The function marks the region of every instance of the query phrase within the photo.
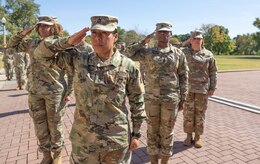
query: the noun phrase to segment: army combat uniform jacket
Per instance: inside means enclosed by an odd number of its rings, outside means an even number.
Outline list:
[[[136,51],[131,57],[132,59],[140,62],[140,66],[145,75],[145,88],[146,90],[145,99],[151,100],[172,101],[178,102],[180,100],[185,100],[188,92],[188,68],[185,56],[181,50],[171,45],[170,45],[167,50],[161,50],[157,47],[151,48],[145,49],[147,48],[142,48]],[[138,49],[137,47],[132,49]]]
[[[67,48],[71,46],[67,42],[67,38],[59,39],[58,40],[59,36],[51,36],[43,40],[37,39],[22,38],[24,37],[18,33],[18,34],[11,37],[9,43],[9,47],[15,48],[19,52],[28,52],[30,56],[30,65],[28,71],[29,71],[28,80],[28,91],[35,94],[43,94],[62,93],[64,89],[62,85],[58,80],[60,77],[59,68],[54,65],[52,59],[54,54]]]
[[[207,94],[209,90],[215,91],[217,82],[217,69],[216,62],[212,53],[208,50],[204,48],[201,50],[197,52],[193,51],[189,48],[186,47],[182,49],[184,53],[185,53],[189,68],[189,92],[196,93]]]
[[[76,109],[74,115],[74,121],[70,135],[70,137],[72,144],[72,151],[77,154],[118,150],[129,146],[130,136],[128,113],[125,100],[126,96],[127,96],[129,100],[132,124],[133,131],[137,133],[140,129],[141,124],[146,117],[144,110],[144,100],[143,96],[144,92],[144,87],[141,79],[139,70],[135,66],[133,61],[116,51],[111,58],[103,62],[93,51],[92,53],[75,51],[75,49],[71,49],[59,54],[56,62],[61,68],[72,69],[74,70],[74,89],[76,100]]]

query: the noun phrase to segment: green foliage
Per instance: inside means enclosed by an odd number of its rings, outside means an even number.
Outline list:
[[[144,38],[144,36],[142,35],[137,34],[137,32],[133,30],[129,30],[131,31],[127,31],[125,34],[125,42],[127,46],[135,42],[138,42]]]
[[[125,30],[120,27],[118,27],[117,30],[119,37],[117,42],[125,42]]]
[[[90,35],[87,35],[85,39],[86,42],[90,44],[91,44],[91,39]]]
[[[255,18],[257,19],[253,22],[253,25],[259,29],[260,29],[260,19],[259,18]]]
[[[182,42],[190,38],[190,34],[188,32],[187,34],[175,35],[174,34],[172,38],[176,38],[179,42]]]
[[[255,48],[256,54],[260,55],[260,32],[255,32],[257,33],[252,34],[253,38],[254,39],[256,43],[256,47]],[[260,19],[259,18],[255,18],[257,19],[253,22],[253,25],[259,29],[260,31]]]
[[[234,52],[235,53],[243,55],[249,55],[256,54],[256,46],[257,44],[255,40],[254,39],[253,35],[249,34],[245,34],[247,35],[239,35],[235,38],[236,44],[236,48]]]
[[[228,34],[228,29],[227,29],[222,26],[215,25],[215,26],[210,27],[204,37],[205,43],[205,47],[210,50],[214,52],[214,53],[219,55],[220,54],[229,54],[233,51],[234,47],[231,40],[230,36]]]
[[[37,20],[37,14],[39,14],[39,5],[35,3],[34,4],[34,0],[6,0],[5,2],[5,6],[1,6],[0,9],[0,18],[1,20],[4,16],[6,18],[6,22],[5,27],[6,25],[7,37],[6,35],[7,40],[9,39],[10,35],[11,35],[27,27],[31,26],[35,24]],[[3,40],[1,35],[0,40],[0,44],[2,44]],[[3,27],[1,24],[1,31]]]
[[[34,4],[34,0],[6,0],[6,3],[5,10],[7,22],[6,26],[8,31],[11,33],[15,33],[23,29],[31,26],[35,24],[37,20],[37,16],[39,13],[39,5],[35,3]]]

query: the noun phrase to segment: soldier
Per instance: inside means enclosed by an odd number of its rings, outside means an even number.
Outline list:
[[[64,108],[66,101],[68,95],[63,96],[64,90],[64,86],[58,80],[60,76],[59,72],[61,71],[53,62],[53,58],[56,53],[79,43],[82,38],[78,37],[78,35],[74,35],[70,37],[61,38],[62,31],[62,26],[60,25],[55,17],[45,16],[40,16],[38,23],[34,26],[26,29],[11,37],[9,43],[9,47],[15,48],[19,52],[28,52],[31,60],[29,68],[28,88],[29,96],[28,94],[29,110],[30,116],[32,117],[36,134],[39,141],[39,149],[43,154],[42,164],[54,163],[53,164],[61,163],[61,153],[64,143],[64,139],[62,127],[63,121],[63,116],[65,112],[65,108]],[[41,39],[24,38],[31,33],[34,28],[41,38]]]
[[[217,69],[216,62],[212,53],[208,50],[204,48],[203,43],[203,36],[201,31],[191,31],[191,38],[184,42],[186,44],[191,43],[191,48],[186,47],[182,49],[186,56],[189,68],[189,91],[188,96],[186,102],[186,106],[183,112],[184,116],[184,122],[183,124],[184,128],[184,132],[187,133],[187,137],[183,143],[187,146],[191,145],[193,138],[192,133],[196,132],[195,133],[195,148],[202,148],[202,143],[200,137],[204,131],[205,114],[207,107],[208,97],[213,95],[216,88],[217,78]]]
[[[116,47],[119,51],[120,53],[125,55],[126,50],[126,46],[125,42],[120,42],[118,43],[117,43]]]
[[[90,164],[103,163],[115,163],[117,164],[130,163],[131,157],[131,151],[137,148],[139,144],[140,132],[140,128],[143,121],[146,117],[144,109],[144,88],[139,71],[132,60],[123,55],[114,47],[118,37],[117,29],[118,19],[113,16],[102,15],[91,17],[92,26],[91,27],[91,42],[95,52],[91,53],[85,52],[81,52],[76,49],[67,50],[59,54],[56,64],[62,68],[69,68],[74,70],[74,91],[76,99],[76,109],[74,115],[74,121],[70,135],[70,139],[72,143],[71,163],[81,164],[92,163]],[[125,102],[126,95],[129,99],[132,124],[132,134],[130,130],[130,124],[128,118],[128,111]]]
[[[4,55],[2,61],[4,62],[4,66],[6,78],[7,80],[11,80],[13,76],[13,55],[15,54],[15,50],[14,49],[6,48],[6,46],[4,46]]]
[[[178,112],[184,108],[184,103],[186,99],[188,86],[188,68],[185,56],[181,50],[171,45],[169,42],[172,35],[172,25],[168,22],[161,22],[156,24],[156,28],[155,32],[147,36],[143,41],[131,48],[133,50],[138,49],[131,58],[140,62],[141,69],[145,74],[145,88],[146,92],[145,97],[145,109],[148,116],[147,137],[147,151],[150,156],[152,164],[158,163],[158,155],[161,155],[161,163],[168,163],[169,157],[173,155],[173,148],[174,126]],[[144,45],[149,42],[154,35],[158,41],[158,45],[152,48],[143,48]]]
[[[14,56],[14,62],[13,62],[15,70],[17,83],[17,90],[23,90],[25,89],[25,85],[27,80],[27,78],[26,74],[29,63],[29,54],[25,52],[17,52],[19,53],[14,53],[13,58]]]

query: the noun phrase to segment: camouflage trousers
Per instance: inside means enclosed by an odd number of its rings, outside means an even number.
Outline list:
[[[13,66],[12,61],[8,60],[9,61],[4,61],[4,65],[5,73],[7,79],[12,79],[13,77]]]
[[[146,100],[145,103],[145,109],[148,117],[147,126],[147,150],[148,154],[153,155],[162,154],[160,155],[167,156],[172,156],[173,154],[173,148],[174,126],[177,118],[179,102],[169,101],[163,102],[165,101],[152,101]]]
[[[186,133],[190,133],[194,132],[200,135],[202,135],[204,131],[205,115],[206,110],[207,108],[208,100],[208,96],[205,94],[197,93],[193,93],[189,92],[187,99],[185,103],[185,108],[183,112],[184,118],[184,122],[183,126],[185,134]]]
[[[131,160],[132,153],[133,152],[129,151],[129,147],[126,147],[118,150],[107,152],[88,153],[80,152],[74,152],[74,146],[75,146],[72,142],[72,153],[70,157],[70,163],[73,164],[130,164]]]
[[[18,87],[20,87],[24,86],[26,82],[26,77],[27,79],[26,74],[26,69],[23,68],[25,67],[19,67],[15,66],[15,71],[17,83]]]
[[[62,150],[64,144],[63,123],[63,118],[65,111],[65,103],[63,100],[62,94],[55,94],[45,95],[35,94],[29,93],[29,113],[34,123],[35,133],[39,142],[39,149],[41,152],[46,151],[51,151],[53,152]]]

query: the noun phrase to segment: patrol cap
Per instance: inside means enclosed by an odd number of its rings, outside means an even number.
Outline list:
[[[195,31],[191,31],[191,37],[194,38],[198,38],[203,39],[202,31],[196,30]]]
[[[170,22],[166,21],[162,22],[160,22],[156,24],[156,27],[155,31],[172,31],[172,26]]]
[[[53,22],[57,22],[57,17],[47,16],[40,16],[39,15],[37,24],[41,24],[52,25],[55,23]]]
[[[91,30],[99,30],[103,31],[112,32],[117,29],[118,22],[118,18],[114,16],[106,15],[101,15],[97,16],[92,16],[91,19],[92,24],[91,26]]]

